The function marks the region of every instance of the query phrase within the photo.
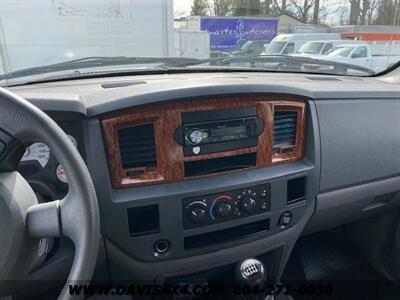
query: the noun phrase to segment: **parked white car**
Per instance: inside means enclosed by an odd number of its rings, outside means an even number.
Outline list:
[[[341,45],[352,44],[365,44],[365,42],[353,40],[320,40],[316,41],[310,41],[301,46],[299,50],[295,53],[296,56],[311,57],[317,57],[323,55],[324,55],[333,48]]]
[[[290,55],[295,53],[299,50],[301,46],[310,41],[333,40],[340,39],[340,34],[336,33],[309,33],[307,34],[281,34],[275,37],[268,46],[266,50],[260,55]]]
[[[357,43],[353,44],[345,44],[337,46],[328,51],[326,54],[317,58],[322,59],[364,67],[372,70],[377,73],[381,72],[394,64],[400,60],[400,56],[384,56],[372,55],[370,47],[367,43]]]

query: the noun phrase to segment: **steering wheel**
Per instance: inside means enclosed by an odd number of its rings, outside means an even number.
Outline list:
[[[40,239],[46,237],[56,237],[65,236],[70,238],[75,246],[75,254],[67,282],[58,298],[64,300],[72,298],[69,293],[68,284],[88,284],[93,274],[98,252],[100,233],[98,205],[94,187],[86,165],[78,152],[61,128],[49,117],[43,112],[22,98],[0,87],[0,297],[9,295],[15,292],[16,288],[21,289],[21,281],[26,279],[37,259]],[[62,165],[68,177],[69,190],[65,198],[47,203],[39,204],[34,192],[22,176],[16,171],[17,163],[25,150],[24,146],[39,141],[47,144]],[[81,295],[72,297],[75,299],[84,297]]]

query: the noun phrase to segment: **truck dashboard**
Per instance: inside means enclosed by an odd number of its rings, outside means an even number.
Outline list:
[[[112,280],[145,280],[158,283],[185,281],[197,276],[209,280],[232,269],[238,261],[254,256],[264,262],[271,282],[280,281],[296,242],[303,236],[324,231],[393,211],[399,204],[400,130],[392,123],[400,116],[399,86],[377,78],[302,74],[234,72],[230,73],[206,72],[205,73],[131,76],[72,80],[17,86],[9,89],[45,112],[67,133],[86,163],[95,187],[100,211],[101,245],[97,273],[101,280],[105,269]],[[19,170],[44,202],[62,198],[68,191],[68,178],[50,147],[39,141],[28,147],[19,165]],[[71,262],[72,250],[60,246],[69,242],[52,240],[47,260],[34,271],[45,278],[62,279]]]

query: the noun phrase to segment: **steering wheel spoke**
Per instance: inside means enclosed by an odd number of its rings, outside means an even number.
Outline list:
[[[61,236],[61,232],[60,211],[60,202],[59,200],[40,204],[33,206],[28,209],[26,223],[28,231],[31,236],[35,238],[52,237],[57,237]]]
[[[81,196],[71,191],[62,199],[35,205],[29,208],[27,212],[26,224],[29,233],[33,238],[54,237],[67,236],[76,244],[80,242],[81,236],[85,241],[88,237],[82,235],[82,229],[92,224],[84,224],[91,221],[78,214],[82,214],[82,205],[83,199],[77,199]]]

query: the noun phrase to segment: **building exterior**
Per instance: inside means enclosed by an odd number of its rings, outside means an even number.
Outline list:
[[[329,33],[329,26],[323,25],[306,24],[298,18],[286,12],[287,13],[273,14],[269,14],[257,15],[257,17],[272,18],[276,18],[279,24],[278,31],[281,35],[281,33]]]

